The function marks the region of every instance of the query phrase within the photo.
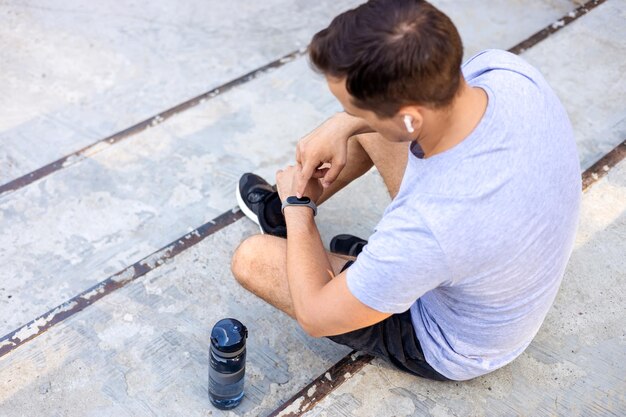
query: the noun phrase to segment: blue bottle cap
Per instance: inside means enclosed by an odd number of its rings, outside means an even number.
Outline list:
[[[247,328],[239,321],[233,318],[226,318],[218,321],[214,326],[211,333],[211,343],[214,348],[223,353],[232,353],[240,350],[245,347],[246,340],[248,333]]]

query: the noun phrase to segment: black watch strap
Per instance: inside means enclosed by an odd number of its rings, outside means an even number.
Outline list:
[[[315,217],[317,213],[317,206],[310,198],[306,197],[299,198],[295,196],[291,196],[286,198],[282,204],[281,211],[284,215],[284,208],[290,206],[295,206],[308,207],[312,209]]]

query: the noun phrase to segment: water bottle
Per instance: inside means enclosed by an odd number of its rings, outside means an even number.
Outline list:
[[[244,394],[244,384],[246,349],[247,328],[240,322],[232,318],[226,318],[217,322],[211,332],[211,343],[209,355],[209,381],[208,390],[211,403],[216,407],[223,410],[231,409],[240,404]]]

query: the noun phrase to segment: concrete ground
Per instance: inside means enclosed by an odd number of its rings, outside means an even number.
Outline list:
[[[296,141],[339,108],[320,77],[311,71],[302,50],[312,35],[335,15],[360,1],[185,2],[180,4],[140,1],[129,4],[75,0],[53,7],[43,0],[0,3],[1,76],[0,161],[0,308],[0,416],[219,415],[260,415],[302,413],[312,416],[499,415],[621,415],[626,413],[625,353],[626,283],[626,164],[617,160],[588,174],[590,179],[607,174],[587,190],[578,240],[560,294],[537,338],[520,359],[492,374],[464,384],[423,382],[400,374],[379,361],[368,361],[339,375],[344,383],[320,395],[317,386],[301,391],[349,353],[345,348],[306,336],[290,319],[237,286],[229,271],[230,256],[240,240],[258,230],[235,210],[234,187],[242,172],[253,171],[269,177],[292,159]],[[588,14],[578,1],[485,1],[479,10],[474,3],[442,0],[433,2],[452,16],[464,39],[467,56],[486,48],[510,48],[530,38],[536,40],[515,50],[543,72],[567,108],[575,129],[582,169],[587,169],[626,139],[626,0],[590,1]],[[239,317],[250,329],[246,398],[234,412],[224,413],[212,408],[206,396],[208,337],[212,323],[225,316]],[[326,243],[336,233],[370,234],[389,200],[377,172],[370,172],[322,208],[318,221]]]

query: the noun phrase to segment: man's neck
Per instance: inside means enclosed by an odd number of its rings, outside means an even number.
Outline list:
[[[478,125],[487,109],[488,97],[485,91],[480,88],[470,86],[462,80],[461,90],[450,106],[445,109],[426,111],[424,128],[419,137],[418,142],[426,158],[449,150],[466,139]]]

